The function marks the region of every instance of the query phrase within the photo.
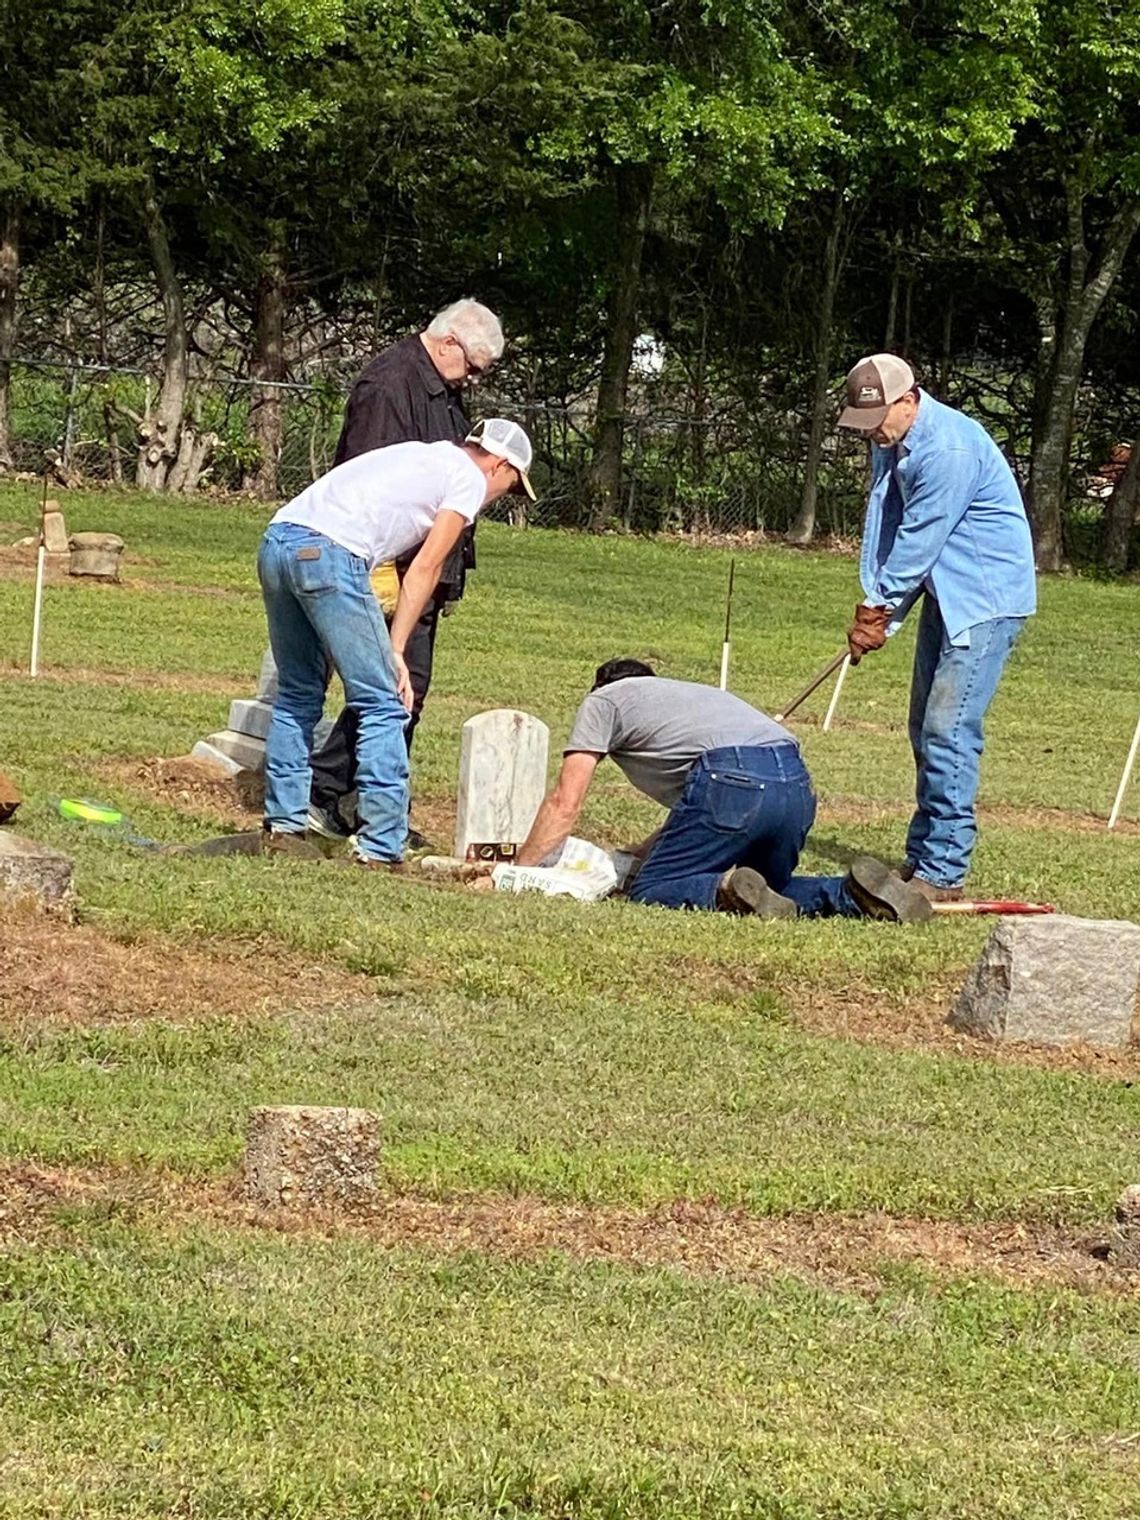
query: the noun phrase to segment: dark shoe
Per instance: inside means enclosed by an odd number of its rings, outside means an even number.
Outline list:
[[[350,831],[340,818],[339,813],[311,801],[307,813],[307,827],[309,832],[331,840],[346,840],[350,835]]]
[[[931,904],[913,882],[905,881],[885,863],[872,857],[860,857],[852,863],[847,879],[847,886],[861,912],[867,917],[903,923],[926,922],[934,916]]]
[[[718,910],[740,915],[749,914],[768,920],[795,918],[798,913],[797,905],[790,899],[779,894],[769,887],[763,876],[752,868],[736,867],[725,872],[717,886],[716,903]]]
[[[305,833],[290,831],[270,830],[263,833],[262,848],[264,853],[307,859],[322,860],[323,856],[318,847],[306,837]]]
[[[410,851],[433,851],[433,846],[430,840],[415,828],[410,826],[405,843],[405,848]]]
[[[959,901],[964,897],[962,886],[945,887],[939,886],[916,874],[912,877],[911,884],[928,902],[933,903]]]

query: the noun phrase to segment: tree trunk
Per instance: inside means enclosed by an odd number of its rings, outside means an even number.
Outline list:
[[[96,255],[92,289],[98,332],[98,357],[100,364],[107,365],[109,360],[105,246],[106,220],[106,207],[104,193],[100,191],[97,198]],[[123,484],[123,476],[118,427],[119,415],[110,390],[111,377],[104,373],[102,408],[107,449],[109,478],[116,484]]]
[[[624,165],[617,168],[615,178],[617,201],[616,251],[610,277],[610,287],[606,305],[606,329],[591,462],[588,479],[589,505],[588,526],[596,532],[617,513],[621,495],[622,451],[628,378],[637,331],[637,314],[642,256],[651,200],[652,172],[647,165]]]
[[[0,224],[0,473],[12,469],[14,461],[11,449],[10,426],[10,387],[11,365],[15,345],[17,321],[17,290],[19,274],[19,208],[11,204],[6,207],[3,220]]]
[[[220,439],[218,434],[201,430],[199,425],[186,422],[182,429],[178,456],[172,465],[167,477],[166,488],[169,492],[177,494],[192,494],[198,487],[201,477],[209,463]]]
[[[161,490],[165,488],[169,472],[178,458],[188,390],[188,338],[181,290],[171,253],[168,236],[153,182],[148,178],[144,187],[142,201],[143,221],[163,310],[164,336],[162,377],[155,406],[148,409],[140,425],[136,483],[142,489]]]
[[[1133,528],[1140,505],[1140,436],[1132,442],[1127,466],[1105,506],[1102,559],[1106,568],[1115,573],[1123,573],[1127,570]]]
[[[892,243],[892,261],[887,313],[883,343],[883,352],[891,352],[894,347],[902,260],[902,236],[900,231],[896,231]]]
[[[699,533],[711,531],[710,508],[708,496],[705,490],[707,451],[707,365],[708,309],[702,300],[701,305],[700,339],[690,394],[690,458],[693,483],[697,489],[697,504],[693,519],[687,526]],[[635,479],[640,459],[640,431],[635,441]]]
[[[943,321],[942,341],[938,380],[938,399],[944,402],[948,400],[953,349],[953,317],[954,311],[953,290],[946,293]]]
[[[279,238],[275,238],[265,255],[255,294],[254,346],[249,367],[252,380],[271,383],[251,386],[247,427],[249,440],[256,450],[256,459],[243,471],[242,486],[264,500],[274,499],[279,493],[279,466],[283,434],[281,382],[286,378],[285,355],[286,282],[284,253]]]
[[[809,543],[814,535],[818,497],[818,482],[823,440],[831,419],[830,385],[834,310],[840,269],[839,246],[844,220],[844,202],[841,194],[837,193],[825,247],[822,284],[817,309],[813,395],[803,485],[798,511],[787,535],[788,542],[801,546]]]
[[[1117,278],[1133,238],[1140,226],[1140,199],[1122,201],[1111,220],[1092,271],[1083,226],[1084,191],[1071,181],[1067,188],[1069,277],[1059,322],[1045,321],[1042,325],[1042,354],[1027,494],[1030,517],[1034,532],[1038,569],[1049,572],[1059,570],[1063,562],[1063,509],[1066,497],[1073,414],[1089,333],[1104,301]]]

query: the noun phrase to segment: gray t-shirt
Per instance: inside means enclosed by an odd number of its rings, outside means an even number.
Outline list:
[[[582,751],[611,756],[634,786],[666,807],[672,807],[679,799],[694,760],[707,751],[729,746],[763,746],[796,740],[786,729],[736,696],[709,686],[665,678],[636,676],[620,680],[588,695],[578,710],[564,753]]]

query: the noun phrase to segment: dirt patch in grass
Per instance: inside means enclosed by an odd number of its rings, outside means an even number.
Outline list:
[[[0,1241],[65,1241],[92,1221],[114,1217],[177,1229],[202,1218],[229,1228],[266,1228],[297,1236],[365,1237],[385,1249],[411,1248],[433,1254],[475,1253],[528,1262],[555,1251],[583,1263],[605,1262],[636,1269],[674,1269],[698,1276],[757,1283],[778,1275],[802,1278],[840,1291],[879,1292],[886,1268],[911,1264],[948,1277],[986,1275],[1022,1289],[1053,1285],[1133,1297],[1140,1297],[1140,1276],[1107,1248],[1119,1238],[1112,1227],[1069,1235],[1055,1229],[1012,1223],[966,1225],[883,1214],[809,1214],[767,1219],[705,1201],[682,1200],[649,1210],[557,1204],[526,1196],[473,1196],[451,1201],[378,1193],[369,1205],[353,1210],[269,1211],[253,1208],[238,1197],[232,1180],[203,1185],[162,1172],[47,1167],[14,1163],[0,1169]]]
[[[194,693],[215,694],[221,702],[249,695],[249,681],[216,676],[181,673],[163,673],[145,670],[128,670],[67,666],[52,667],[40,664],[38,678],[39,682],[67,686],[89,686]],[[0,662],[0,673],[27,675],[26,663],[15,658]],[[224,713],[219,716],[219,727],[224,726]]]
[[[375,990],[369,977],[318,966],[281,947],[211,942],[209,946],[193,947],[152,934],[127,943],[107,937],[92,927],[16,906],[0,908],[0,1032],[13,1039],[29,1038],[46,1026],[89,1026],[159,1018],[177,1022],[220,1017],[254,1016],[282,1009],[295,1010],[365,999]]]
[[[264,799],[264,780],[260,773],[244,772],[232,778],[219,775],[212,766],[191,756],[168,758],[129,759],[114,758],[93,764],[90,768],[112,786],[127,787],[168,808],[229,828],[246,831],[260,819]],[[449,854],[453,845],[455,822],[455,800],[449,795],[416,793],[413,798],[411,819],[413,826],[430,840],[434,853]]]
[[[1107,1080],[1132,1082],[1140,1080],[1140,1046],[1135,1042],[1120,1050],[1099,1049],[1083,1045],[1056,1047],[1015,1042],[1000,1043],[962,1034],[946,1025],[945,1019],[960,986],[960,978],[929,984],[923,998],[896,1000],[855,985],[843,992],[797,987],[788,994],[799,1025],[810,1032],[893,1049],[934,1051],[962,1058],[1090,1075]]]
[[[941,1053],[963,1058],[1083,1074],[1116,1081],[1140,1081],[1140,1043],[1117,1050],[1080,1046],[1056,1047],[1019,1043],[1004,1044],[962,1034],[946,1025],[945,1019],[961,985],[961,976],[927,979],[921,996],[909,997],[886,992],[854,977],[843,988],[823,987],[813,980],[781,984],[776,995],[776,1008],[787,1008],[790,1020],[809,1033],[892,1049]],[[703,1000],[736,1004],[751,995],[773,993],[771,977],[763,968],[715,966],[688,955],[666,961],[670,982],[687,986]]]
[[[255,580],[252,576],[249,590],[224,587],[142,579],[133,574],[124,574],[122,588],[132,592],[144,592],[162,595],[171,595],[231,602],[245,601],[257,589]]]
[[[177,811],[235,830],[247,830],[258,823],[264,798],[264,783],[260,773],[244,772],[232,777],[222,776],[209,764],[189,756],[166,759],[109,759],[91,767],[112,786],[127,787]]]
[[[141,592],[178,595],[228,601],[240,600],[250,593],[243,590],[216,586],[190,584],[141,578],[137,573],[139,566],[153,567],[161,563],[150,557],[130,555],[129,550],[121,557],[120,580],[116,582],[89,576],[71,577],[69,573],[70,554],[48,555],[45,560],[44,585],[81,587],[86,590],[101,589],[110,594]],[[21,583],[31,583],[36,577],[38,551],[36,545],[15,544],[0,545],[0,579]],[[251,575],[251,590],[256,589],[256,583]]]
[[[454,845],[456,818],[456,801],[453,795],[424,793],[413,790],[411,805],[411,825],[430,841],[434,853],[450,855]]]
[[[27,545],[17,543],[0,546],[0,579],[17,582],[32,582],[35,578],[37,566],[38,550],[35,544]],[[62,585],[68,583],[69,554],[45,556],[44,585]]]
[[[977,810],[980,819],[1011,828],[1102,834],[1106,832],[1107,816],[1086,812],[1077,812],[1056,808],[1036,808],[999,805],[982,805]],[[913,810],[910,804],[889,803],[844,796],[831,796],[821,802],[820,817],[822,822],[874,822],[893,819],[908,820]],[[1116,834],[1140,836],[1140,820],[1120,818],[1114,830]]]

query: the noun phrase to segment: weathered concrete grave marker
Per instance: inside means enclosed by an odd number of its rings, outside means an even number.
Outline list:
[[[1118,1048],[1130,1041],[1140,975],[1140,926],[1127,921],[1097,921],[1057,914],[1031,918],[1005,917],[998,922],[966,981],[946,1021],[961,1031],[1005,1041],[1023,1041],[1056,1045],[1079,1043]]]
[[[59,501],[50,498],[43,503],[42,514],[42,532],[45,551],[51,555],[68,555],[70,547],[69,539],[64,517]]]
[[[116,534],[93,532],[79,532],[71,535],[68,573],[72,576],[89,576],[110,581],[119,581],[120,562],[124,547],[124,540]]]
[[[480,713],[467,720],[462,727],[456,831],[454,855],[463,861],[470,846],[480,844],[520,844],[528,832],[545,793],[549,735],[548,725],[528,713],[511,709],[497,709]]]
[[[6,829],[0,832],[0,896],[10,899],[32,898],[42,906],[53,907],[69,906],[73,893],[72,883],[73,863],[69,856]]]
[[[241,1189],[246,1198],[262,1207],[299,1207],[360,1201],[374,1191],[380,1144],[380,1116],[365,1109],[309,1106],[256,1107],[249,1114]]]

